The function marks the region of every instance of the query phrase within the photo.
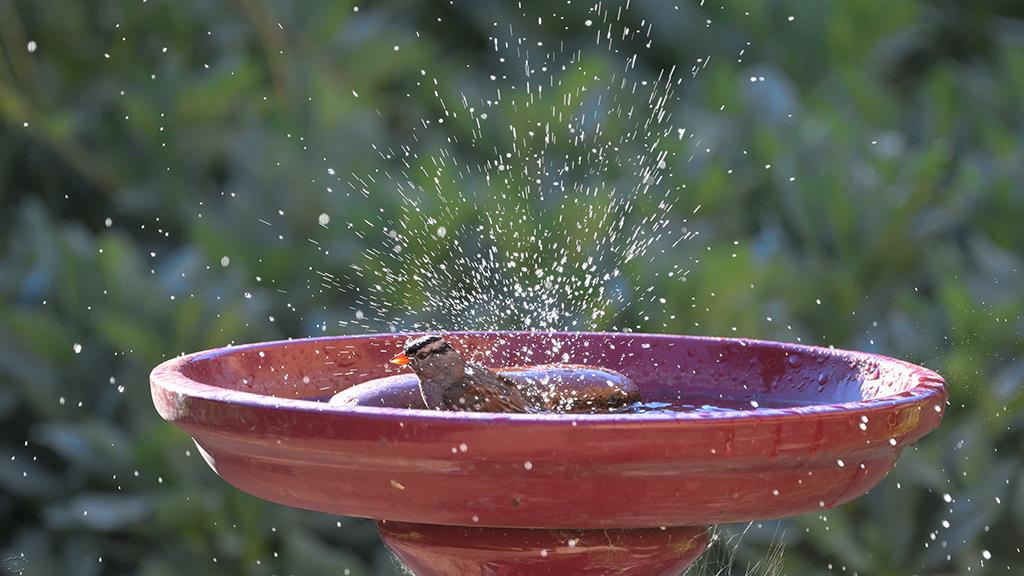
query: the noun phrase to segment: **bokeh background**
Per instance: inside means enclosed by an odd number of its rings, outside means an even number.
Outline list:
[[[347,222],[395,212],[400,199],[384,190],[358,202],[323,189],[325,158],[341,173],[365,173],[388,164],[368,145],[397,146],[437,108],[434,86],[415,83],[427,67],[448,96],[477,92],[494,59],[487,40],[494,22],[529,21],[522,13],[562,14],[569,23],[584,20],[588,6],[485,0],[470,2],[281,2],[238,0],[41,2],[0,0],[0,542],[4,575],[399,574],[369,523],[269,505],[230,488],[208,469],[187,437],[159,419],[151,405],[147,377],[150,367],[175,354],[237,342],[344,331],[336,321],[352,317],[356,297],[346,290],[320,290],[310,270],[344,270],[371,241],[317,224],[319,213]],[[699,258],[687,280],[657,285],[676,308],[654,314],[628,299],[593,327],[638,326],[645,330],[776,339],[876,351],[927,365],[947,376],[953,397],[943,427],[905,454],[893,474],[867,496],[827,514],[728,528],[701,573],[821,575],[1024,574],[1024,337],[1024,6],[1017,2],[868,0],[663,2],[635,0],[626,20],[656,22],[653,47],[638,67],[654,70],[708,54],[721,56],[684,87],[675,113],[699,127],[713,151],[674,170],[687,185],[679,216],[700,204],[700,240],[679,246],[679,260]],[[619,66],[620,59],[594,48],[590,32],[578,25],[544,30],[545,37]],[[631,262],[631,277],[655,277],[673,258]],[[305,240],[315,235],[329,254]],[[447,128],[465,138],[467,126]]]

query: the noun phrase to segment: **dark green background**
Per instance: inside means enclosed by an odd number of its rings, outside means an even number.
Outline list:
[[[343,175],[387,166],[368,144],[402,144],[422,117],[438,114],[432,87],[415,85],[420,69],[429,68],[448,98],[478,90],[492,66],[487,40],[493,22],[528,22],[511,1],[376,2],[354,11],[351,2],[174,1],[0,2],[0,543],[7,572],[34,575],[142,574],[395,574],[369,523],[287,509],[240,494],[210,472],[187,437],[158,418],[151,405],[146,374],[153,365],[175,354],[237,342],[308,335],[352,317],[355,292],[319,289],[312,270],[344,271],[371,243],[335,227],[327,234],[316,223],[321,212],[337,223],[397,212],[400,199],[385,189],[359,202],[323,191],[324,158]],[[1024,316],[1024,11],[1017,2],[856,0],[708,2],[635,2],[626,19],[655,21],[654,46],[637,66],[649,71],[713,54],[713,64],[686,86],[673,112],[701,129],[714,152],[673,168],[688,187],[673,216],[680,220],[700,203],[700,240],[679,247],[678,261],[700,258],[685,283],[650,280],[671,304],[655,309],[629,295],[596,326],[778,339],[869,350],[925,364],[945,374],[951,386],[951,406],[941,429],[904,454],[895,472],[869,495],[830,513],[756,525],[740,540],[741,527],[726,527],[705,574],[732,562],[731,573],[830,574],[1024,574],[1024,434]],[[547,7],[528,1],[526,13],[563,14],[571,30],[549,27],[544,38],[594,52],[583,5]],[[629,278],[655,278],[676,256],[631,264]],[[314,234],[331,251],[328,257],[304,239]],[[734,55],[749,40],[742,63]],[[783,542],[784,561],[772,560]]]

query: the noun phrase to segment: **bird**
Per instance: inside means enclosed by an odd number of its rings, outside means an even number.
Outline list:
[[[532,405],[512,381],[486,367],[467,362],[455,348],[439,335],[433,334],[409,339],[405,344],[403,351],[392,358],[390,362],[397,365],[410,367],[419,378],[419,389],[427,409],[472,412],[537,413],[539,408]]]

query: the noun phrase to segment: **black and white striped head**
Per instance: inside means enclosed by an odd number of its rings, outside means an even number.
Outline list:
[[[450,354],[459,355],[450,344],[440,335],[433,334],[408,339],[402,352],[391,359],[392,363],[400,365],[411,365],[415,368],[419,363],[440,355],[446,356]]]
[[[403,352],[391,359],[392,364],[407,365],[418,375],[421,394],[427,407],[438,410],[445,409],[444,396],[449,387],[465,379],[468,367],[459,352],[439,335],[429,335],[411,339],[406,342]]]

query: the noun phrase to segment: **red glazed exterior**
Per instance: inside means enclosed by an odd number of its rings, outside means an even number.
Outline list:
[[[681,390],[720,394],[731,400],[815,404],[790,408],[735,412],[568,415],[478,414],[327,405],[322,399],[359,382],[399,372],[386,361],[401,347],[406,335],[351,336],[258,344],[187,355],[162,363],[151,375],[152,396],[159,414],[191,434],[212,468],[233,485],[259,497],[293,507],[393,521],[480,527],[537,528],[656,528],[664,526],[694,526],[788,516],[835,506],[863,494],[887,474],[903,449],[939,425],[947,395],[943,379],[930,370],[878,355],[759,341],[662,335],[530,333],[463,333],[450,336],[456,345],[489,366],[560,362],[568,352],[572,362],[606,366],[634,379],[646,401],[671,399]]]
[[[392,551],[417,575],[463,576],[679,576],[706,548],[709,540],[707,528],[690,527],[619,530],[540,530],[436,526],[386,522],[379,524],[380,534]]]

